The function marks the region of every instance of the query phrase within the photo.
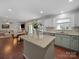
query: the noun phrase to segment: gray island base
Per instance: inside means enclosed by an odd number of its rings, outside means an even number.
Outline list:
[[[42,39],[39,39],[35,37],[23,36],[20,38],[24,40],[24,52],[23,50],[25,57],[26,55],[28,59],[54,59],[54,41],[55,37],[54,36],[44,35]]]

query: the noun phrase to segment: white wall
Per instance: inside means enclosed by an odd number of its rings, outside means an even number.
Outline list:
[[[11,24],[10,25],[10,30],[12,30],[16,33],[20,31],[21,29],[20,25],[22,25],[20,23],[16,22]]]
[[[18,22],[12,22],[11,21],[9,30],[13,30],[15,32],[20,31],[20,25],[22,25]],[[5,24],[5,20],[4,22],[1,18],[0,21],[0,30],[4,30],[2,28],[2,24]]]
[[[46,27],[53,27],[53,18],[48,18],[50,19],[44,19],[38,21],[40,22]]]

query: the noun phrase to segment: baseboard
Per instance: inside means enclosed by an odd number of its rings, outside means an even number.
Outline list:
[[[26,58],[24,59],[28,59],[28,58],[24,53],[23,56]]]

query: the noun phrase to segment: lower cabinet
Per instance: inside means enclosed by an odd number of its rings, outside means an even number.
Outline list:
[[[73,36],[70,42],[70,45],[71,49],[78,51],[79,51],[79,37],[75,36]]]
[[[79,36],[72,36],[68,35],[56,34],[55,37],[56,35],[55,44],[56,45],[66,48],[74,50],[79,52]]]
[[[70,48],[70,40],[69,36],[63,36],[65,35],[62,36],[63,42],[62,40],[63,44],[62,43],[63,47]]]
[[[70,40],[69,36],[58,34],[54,35],[56,36],[55,43],[57,45],[63,47],[70,48]]]
[[[61,46],[62,46],[63,42],[62,41],[62,36],[60,35],[56,35],[56,37],[55,44]]]

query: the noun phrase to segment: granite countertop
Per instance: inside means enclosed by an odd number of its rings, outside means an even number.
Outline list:
[[[41,36],[41,38],[33,37],[27,36],[29,35],[23,35],[25,36],[21,36],[21,38],[31,43],[41,47],[44,48],[48,46],[55,38],[54,36],[46,35]]]
[[[3,38],[13,37],[10,35],[6,35],[4,36],[0,36],[0,39]]]
[[[59,34],[68,35],[72,35],[79,36],[79,31],[69,30],[64,30],[63,32],[59,30],[48,30],[43,32],[50,33]]]

